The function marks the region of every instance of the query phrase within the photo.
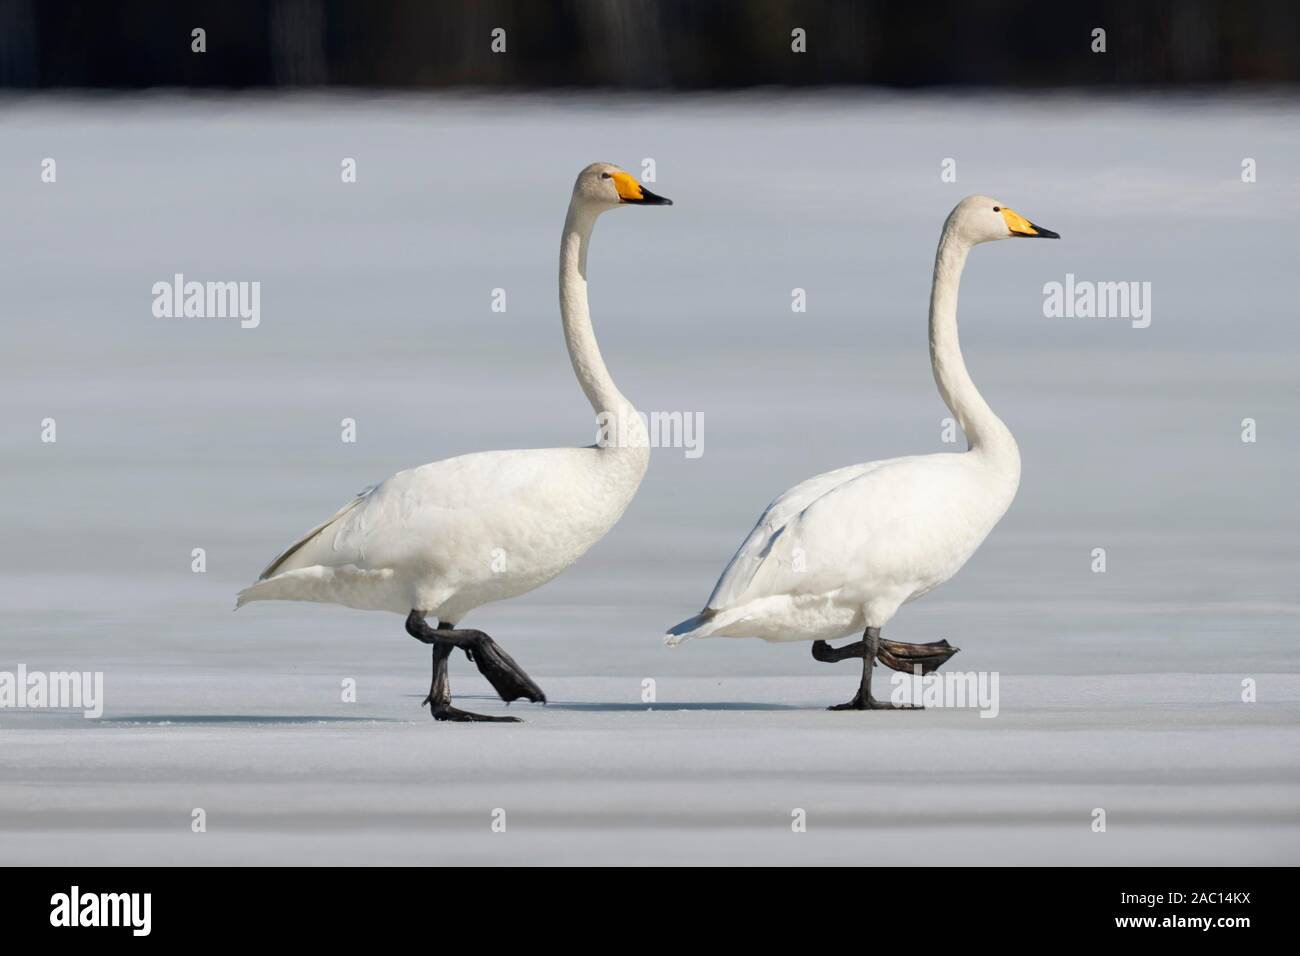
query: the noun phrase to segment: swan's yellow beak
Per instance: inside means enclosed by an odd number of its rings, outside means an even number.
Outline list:
[[[621,203],[628,204],[653,205],[672,205],[671,200],[653,193],[644,187],[629,173],[622,171],[612,173],[612,178],[619,196]]]
[[[1036,225],[1006,206],[999,208],[1012,236],[1060,239],[1059,234],[1055,232]]]

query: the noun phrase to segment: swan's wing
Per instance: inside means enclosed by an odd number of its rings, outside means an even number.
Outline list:
[[[946,580],[966,560],[1001,515],[1009,498],[963,454],[941,453],[880,461],[826,488],[765,537],[761,551],[748,560],[745,578],[735,575],[723,609],[774,596],[833,595],[852,601],[883,593],[912,593],[925,582]]]
[[[398,473],[363,493],[275,560],[263,576],[313,566],[333,567],[352,566],[365,570],[426,565],[439,554],[451,562],[458,551],[481,541],[510,541],[521,529],[531,530],[530,517],[554,511],[574,495],[589,494],[585,481],[596,453],[589,449],[532,449],[476,453],[443,460]]]
[[[258,580],[265,580],[279,571],[286,562],[325,531],[346,516],[379,486],[373,485],[363,490],[351,501],[336,512],[331,518],[314,528],[275,558],[259,575]]]
[[[738,603],[789,522],[821,497],[847,482],[887,464],[892,460],[882,460],[848,466],[815,476],[793,487],[769,504],[750,533],[723,572],[706,604],[707,608],[721,610]]]

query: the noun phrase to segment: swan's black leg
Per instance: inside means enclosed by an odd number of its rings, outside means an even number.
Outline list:
[[[863,668],[859,690],[851,700],[843,704],[832,706],[828,710],[899,710],[924,709],[919,706],[910,704],[906,705],[876,700],[871,693],[871,677],[879,651],[880,633],[879,628],[867,627],[862,641],[839,649],[841,651],[847,651],[858,646],[862,646]],[[818,660],[829,659],[843,659],[818,656]],[[844,656],[859,656],[856,654],[845,654]],[[813,656],[817,656],[816,644]],[[827,650],[834,652],[831,648],[827,644]]]
[[[852,658],[862,657],[865,651],[866,641],[864,639],[836,648],[831,646],[828,642],[820,640],[812,642],[812,655],[817,661],[832,663]]]
[[[448,660],[454,647],[452,644],[438,641],[432,644],[433,667],[432,680],[429,694],[422,703],[430,706],[431,714],[435,720],[442,721],[473,722],[520,722],[519,718],[511,717],[482,715],[460,710],[451,704],[450,699],[448,669]]]
[[[520,722],[516,717],[492,717],[461,711],[450,704],[448,660],[454,648],[461,647],[506,703],[521,698],[544,703],[545,695],[511,657],[484,632],[447,626],[431,627],[418,611],[412,610],[406,621],[407,632],[421,642],[432,645],[433,671],[430,692],[424,703],[430,704],[433,717],[438,720],[507,722]]]

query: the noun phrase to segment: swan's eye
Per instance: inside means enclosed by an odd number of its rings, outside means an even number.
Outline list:
[[[610,179],[611,177],[611,173],[607,172],[605,172],[601,174],[601,178],[604,179]]]
[[[1000,207],[996,206],[992,208],[994,212],[999,212],[1001,211]]]

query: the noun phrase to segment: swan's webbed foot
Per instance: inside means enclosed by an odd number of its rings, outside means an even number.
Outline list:
[[[918,710],[925,709],[921,706],[913,704],[897,704],[886,701],[880,701],[869,695],[864,699],[860,691],[848,702],[828,707],[829,711],[856,710]]]
[[[943,640],[921,644],[911,644],[878,638],[876,659],[889,668],[913,675],[915,666],[920,665],[922,674],[928,674],[938,669],[960,650]],[[837,648],[822,640],[814,641],[812,645],[812,656],[820,662],[833,663],[852,658],[862,658],[866,650],[867,642],[865,638]]]
[[[922,674],[928,674],[936,670],[960,650],[943,640],[921,644],[910,644],[878,638],[877,658],[879,662],[894,670],[909,674],[915,673],[915,669],[918,665]]]
[[[849,702],[829,707],[830,711],[859,710],[923,710],[922,706],[914,704],[899,704],[876,700],[871,693],[871,679],[877,658],[895,669],[911,672],[910,667],[894,667],[894,662],[916,663],[926,673],[935,669],[958,651],[943,641],[922,645],[914,645],[882,641],[879,628],[867,627],[861,640],[835,649],[824,641],[814,641],[812,653],[815,659],[826,662],[833,662],[853,657],[862,657],[862,672],[859,690]]]
[[[450,705],[448,659],[455,648],[460,647],[492,685],[501,698],[508,703],[519,698],[545,703],[545,695],[511,657],[484,632],[447,626],[431,627],[420,612],[413,610],[407,618],[406,629],[416,639],[432,646],[433,670],[430,691],[423,703],[429,706],[434,720],[488,722],[521,722],[519,718],[484,716],[463,711]]]
[[[461,710],[445,701],[435,704],[427,696],[424,703],[431,705],[431,715],[435,721],[470,722],[511,722],[522,723],[522,719],[511,716],[492,716],[482,715]]]
[[[467,648],[467,652],[480,673],[490,682],[502,700],[508,703],[521,698],[537,703],[546,703],[545,694],[504,649],[483,632],[467,632],[478,635],[478,642]]]

